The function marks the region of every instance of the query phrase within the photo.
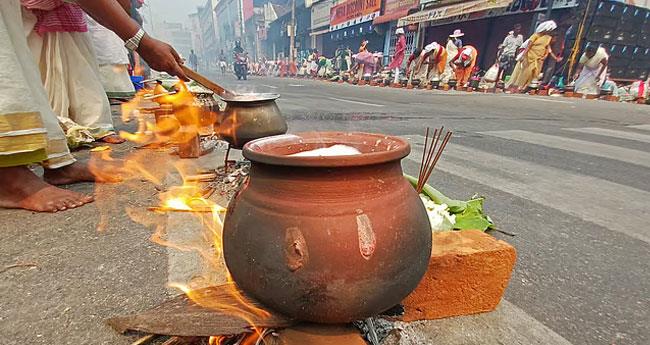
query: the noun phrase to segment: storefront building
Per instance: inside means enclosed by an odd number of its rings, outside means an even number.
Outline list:
[[[335,5],[330,9],[329,36],[329,44],[323,46],[323,53],[327,56],[333,56],[335,51],[339,47],[349,47],[353,52],[357,52],[361,42],[364,38],[368,40],[368,50],[382,52],[384,44],[384,35],[378,32],[373,24],[373,20],[380,15],[381,9],[381,0],[346,0]]]
[[[514,0],[441,1],[433,3],[427,0],[422,0],[423,10],[402,18],[398,22],[399,26],[419,25],[422,33],[418,43],[422,46],[435,41],[442,44],[446,43],[448,37],[454,30],[459,29],[465,34],[462,38],[465,45],[472,45],[478,49],[479,53],[478,66],[483,69],[489,68],[496,60],[498,47],[516,23],[523,27],[522,34],[527,38],[530,29],[534,28],[535,24],[544,19],[543,16],[547,9],[547,0],[528,1]],[[579,0],[554,0],[553,5],[553,18],[558,24],[558,38],[554,48],[556,53],[560,53],[564,33],[575,21],[572,10],[579,5]]]
[[[316,1],[311,5],[311,30],[310,34],[311,40],[311,48],[316,49],[320,52],[328,51],[332,51],[332,49],[336,49],[336,47],[332,48],[332,42],[329,37],[330,11],[334,2],[333,0],[322,0]]]
[[[396,37],[394,33],[397,28],[397,21],[401,18],[406,16],[418,10],[420,6],[419,0],[384,0],[382,11],[382,15],[376,17],[373,21],[373,25],[380,28],[381,31],[385,33],[384,46],[383,50],[384,56],[384,65],[388,64],[394,52]],[[407,27],[405,29],[407,45],[406,53],[407,57],[411,54],[416,47],[417,43],[417,31],[411,30]]]

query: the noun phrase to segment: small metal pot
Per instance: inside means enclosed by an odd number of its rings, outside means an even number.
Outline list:
[[[218,115],[217,122],[217,133],[219,137],[228,142],[233,148],[240,149],[248,142],[257,139],[275,135],[285,134],[288,129],[287,124],[278,107],[275,100],[280,97],[278,94],[245,94],[232,97],[224,97],[223,100],[227,104],[225,110]]]
[[[448,82],[449,87],[452,88],[456,87],[457,85],[458,84],[456,79],[450,79]]]
[[[434,89],[438,89],[440,85],[440,80],[433,80],[431,83],[432,88]]]

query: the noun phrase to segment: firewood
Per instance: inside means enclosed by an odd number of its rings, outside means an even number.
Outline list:
[[[225,307],[220,309],[216,307],[208,308],[199,305],[191,300],[185,295],[179,295],[164,303],[147,311],[138,314],[119,316],[107,320],[107,324],[120,333],[124,333],[129,330],[153,334],[187,337],[198,336],[232,335],[251,332],[252,327],[279,329],[291,326],[294,321],[282,315],[268,311],[263,315],[251,313],[246,314],[246,320],[232,312],[232,310],[250,310],[247,305],[252,305],[258,308],[264,308],[250,299],[246,298],[246,305],[232,293],[232,285],[223,285],[198,290],[194,293],[199,294],[206,300],[217,301]]]

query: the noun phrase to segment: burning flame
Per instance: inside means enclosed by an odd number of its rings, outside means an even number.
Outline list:
[[[250,325],[252,333],[246,335],[239,344],[257,344],[263,339],[264,331],[255,327],[255,320],[271,316],[268,312],[251,303],[238,291],[223,262],[222,245],[223,218],[226,212],[225,208],[206,197],[201,183],[188,177],[201,173],[200,167],[192,160],[181,161],[165,152],[146,150],[133,150],[122,160],[113,159],[111,150],[98,150],[92,153],[91,169],[97,174],[106,174],[106,164],[120,165],[120,173],[124,190],[139,191],[149,187],[142,182],[152,183],[158,195],[158,206],[152,208],[157,212],[150,212],[140,205],[126,206],[126,212],[134,221],[154,229],[150,239],[155,243],[181,251],[198,253],[205,264],[205,271],[201,272],[202,279],[185,282],[176,282],[169,285],[182,291],[193,301],[203,307],[226,312],[240,318]],[[195,105],[195,98],[182,81],[175,86],[175,93],[171,94],[159,84],[153,89],[139,91],[134,99],[121,106],[123,122],[134,122],[138,128],[133,132],[120,131],[120,136],[138,145],[156,145],[160,147],[182,143],[196,136],[214,123],[216,119],[216,114],[207,114]],[[167,218],[162,216],[167,212],[183,212],[191,214],[201,225],[201,235],[192,243],[174,243],[168,235]],[[124,208],[124,203],[114,196],[114,188],[107,188],[100,184],[96,188],[96,200],[98,208],[102,212],[98,227],[101,232],[108,228],[110,210]],[[201,293],[203,287],[222,284],[224,275],[226,283],[225,287],[232,298],[226,303]],[[222,124],[219,134],[234,137],[237,126],[236,114],[226,123]],[[178,186],[167,187],[169,176],[180,174],[182,181]],[[229,338],[221,336],[210,337],[210,344],[221,344]]]

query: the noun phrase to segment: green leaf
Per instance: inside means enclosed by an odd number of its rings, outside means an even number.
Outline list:
[[[458,230],[463,230],[476,229],[484,231],[493,226],[493,224],[483,212],[483,206],[484,198],[476,198],[467,202],[467,208],[462,213],[456,214],[456,223],[454,228]]]
[[[456,222],[453,229],[462,230],[476,229],[484,231],[493,228],[494,224],[490,218],[484,214],[483,206],[484,198],[474,195],[470,201],[464,201],[451,199],[440,192],[428,184],[426,184],[421,192],[438,205],[445,204],[448,206],[449,213],[456,216]],[[414,188],[417,188],[417,178],[404,174],[405,178],[409,181]]]

